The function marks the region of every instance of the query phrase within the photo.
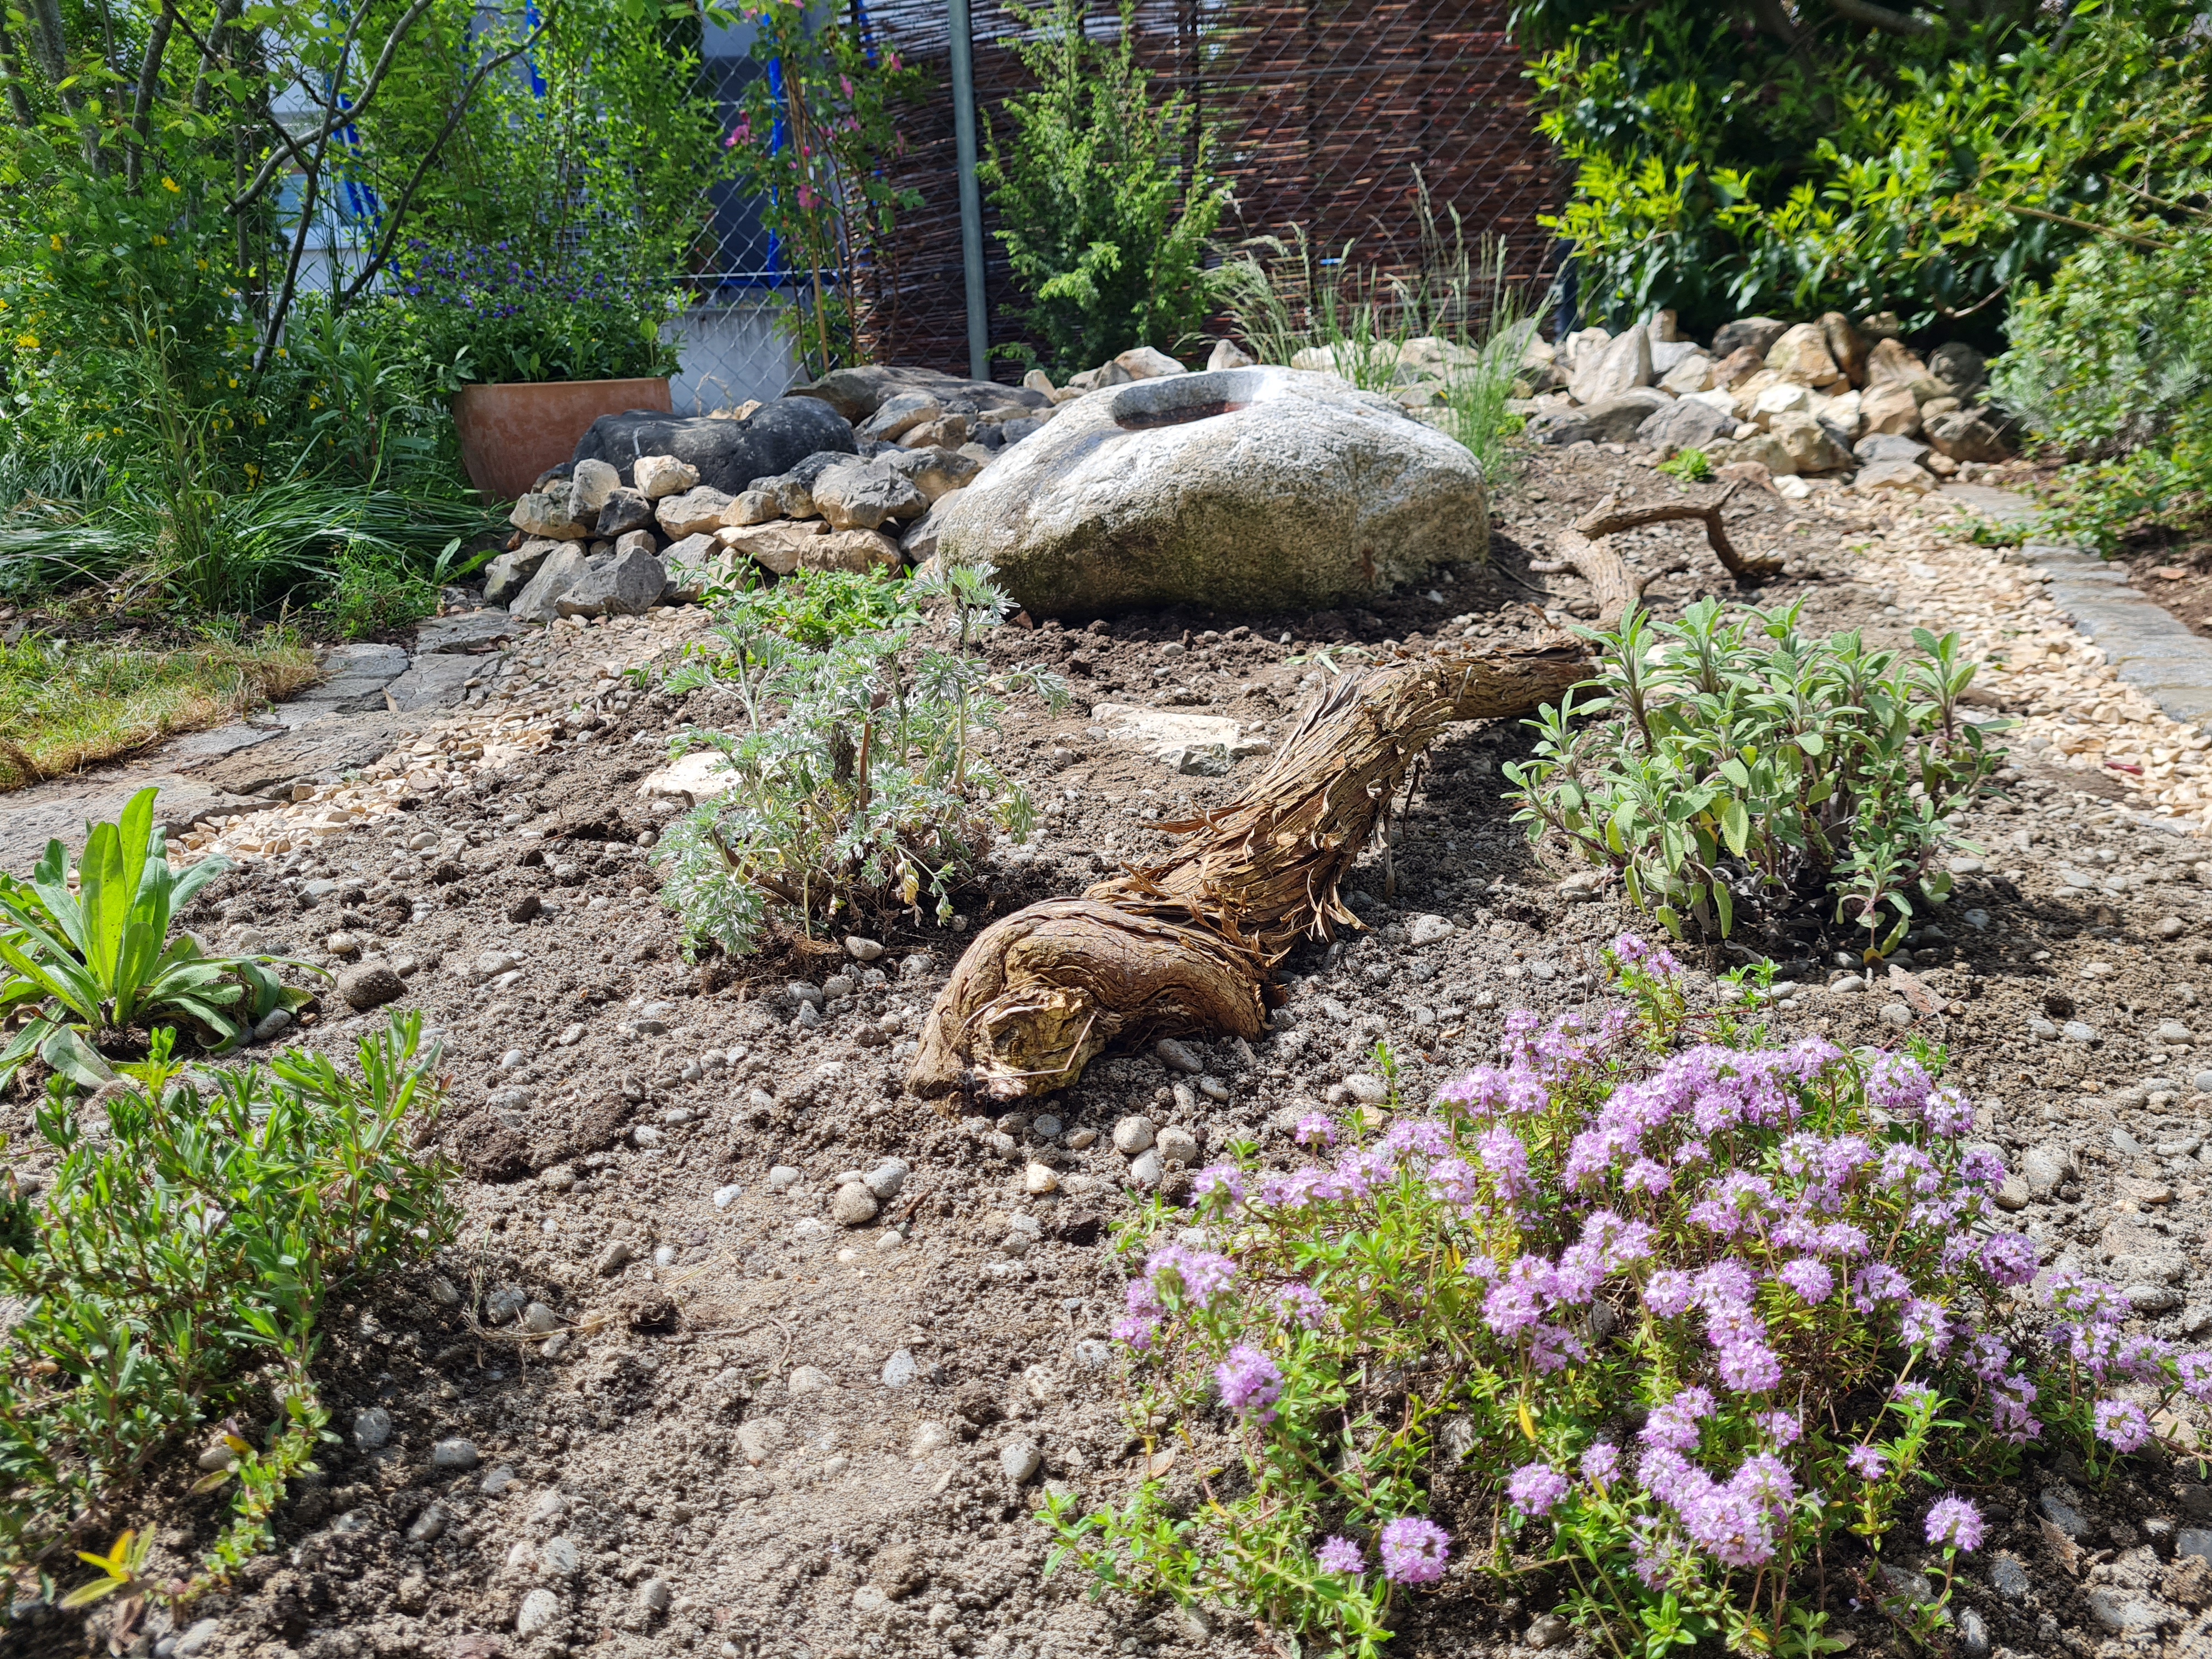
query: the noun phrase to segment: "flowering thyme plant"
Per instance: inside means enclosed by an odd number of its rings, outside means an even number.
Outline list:
[[[1393,1599],[1449,1577],[1489,1573],[1529,1593],[1547,1571],[1565,1613],[1614,1652],[1657,1653],[1717,1635],[1741,1651],[1820,1651],[1815,1584],[1857,1572],[1912,1511],[1949,1568],[1982,1540],[1980,1512],[1944,1484],[1984,1476],[2051,1426],[2124,1452],[2150,1437],[2148,1407],[2212,1393],[2212,1359],[2121,1332],[2126,1304],[2107,1289],[2058,1279],[2042,1311],[2025,1293],[2038,1268],[2033,1242],[1998,1226],[1999,1158],[1966,1143],[1972,1109],[1936,1081],[1927,1054],[1847,1053],[1817,1037],[1778,1045],[1725,1012],[1697,1030],[1668,954],[1623,937],[1608,961],[1631,1005],[1553,1023],[1510,1016],[1501,1060],[1445,1085],[1427,1114],[1396,1114],[1375,1134],[1310,1116],[1297,1137],[1322,1156],[1296,1169],[1261,1169],[1249,1147],[1194,1180],[1199,1228],[1160,1206],[1124,1243],[1143,1257],[1120,1326],[1151,1470],[1164,1424],[1209,1472],[1180,1492],[1167,1476],[1143,1480],[1123,1507],[1084,1513],[1072,1497],[1048,1503],[1060,1555],[1127,1589],[1225,1601],[1281,1630],[1364,1656],[1389,1638]],[[1943,1597],[1912,1618],[1941,1621]]]

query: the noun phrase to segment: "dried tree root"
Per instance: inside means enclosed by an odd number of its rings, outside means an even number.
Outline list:
[[[1401,659],[1339,678],[1310,704],[1273,762],[1240,800],[1194,822],[1163,826],[1191,836],[1172,859],[1091,886],[1081,898],[1044,901],[990,926],[969,947],[928,1015],[908,1085],[925,1098],[964,1094],[1004,1103],[1067,1087],[1106,1047],[1186,1034],[1255,1036],[1262,1028],[1270,970],[1299,942],[1361,926],[1339,898],[1340,883],[1382,826],[1408,769],[1449,722],[1527,715],[1587,678],[1590,660],[1580,647],[1561,644],[1532,648],[1464,650]],[[1577,530],[1561,535],[1561,552],[1599,592],[1601,626],[1615,625],[1649,580]],[[1657,509],[1658,518],[1705,517],[1717,552],[1726,544],[1717,507]],[[1729,549],[1721,556],[1739,574],[1759,574]],[[1630,514],[1594,534],[1657,519]]]
[[[1607,503],[1576,523],[1575,532],[1594,540],[1626,530],[1657,523],[1695,520],[1705,523],[1710,544],[1723,566],[1741,583],[1779,574],[1782,562],[1771,558],[1746,559],[1735,549],[1726,532],[1722,511],[1738,487],[1733,484],[1717,499],[1707,504],[1677,503],[1626,510],[1613,510]]]

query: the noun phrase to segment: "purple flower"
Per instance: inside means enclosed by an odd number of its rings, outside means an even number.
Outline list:
[[[1292,1283],[1277,1292],[1276,1307],[1285,1319],[1308,1330],[1318,1328],[1326,1316],[1327,1309],[1323,1298],[1310,1285]]]
[[[1442,1579],[1449,1554],[1450,1535],[1431,1521],[1419,1516],[1401,1516],[1387,1523],[1382,1530],[1378,1545],[1384,1578],[1395,1583],[1415,1584],[1433,1583]]]
[[[1801,1419],[1796,1413],[1778,1409],[1759,1415],[1756,1420],[1778,1446],[1786,1447],[1794,1444],[1802,1437],[1803,1428]]]
[[[1146,1276],[1156,1286],[1164,1273],[1174,1273],[1185,1297],[1195,1307],[1202,1310],[1229,1288],[1237,1276],[1236,1264],[1224,1255],[1170,1245],[1152,1252],[1146,1259]]]
[[[1158,1328],[1152,1321],[1129,1316],[1115,1322],[1111,1328],[1113,1336],[1133,1350],[1144,1352],[1151,1348]]]
[[[1689,1275],[1679,1269],[1665,1268],[1653,1273],[1643,1288],[1644,1299],[1648,1308],[1659,1317],[1675,1317],[1686,1311],[1695,1296],[1695,1287]]]
[[[2203,1401],[2212,1397],[2212,1353],[2190,1352],[2179,1357],[2176,1364],[2183,1389],[2193,1399]]]
[[[1223,1405],[1259,1424],[1272,1423],[1277,1415],[1273,1407],[1284,1391],[1282,1371],[1268,1356],[1249,1345],[1239,1344],[1231,1349],[1226,1359],[1216,1366],[1214,1374]]]
[[[1294,1137],[1300,1145],[1334,1146],[1337,1138],[1335,1127],[1329,1118],[1320,1113],[1310,1113],[1301,1117],[1295,1127]]]
[[[1869,1444],[1863,1444],[1854,1448],[1845,1459],[1847,1467],[1865,1480],[1881,1479],[1887,1473],[1888,1459],[1883,1451]]]
[[[1216,1191],[1225,1192],[1232,1204],[1242,1202],[1243,1193],[1241,1172],[1233,1163],[1218,1163],[1205,1167],[1194,1173],[1192,1178],[1193,1191],[1200,1196],[1209,1195]]]
[[[1317,1553],[1317,1563],[1324,1572],[1357,1577],[1364,1570],[1364,1553],[1361,1547],[1350,1539],[1339,1535],[1331,1535],[1323,1543]]]
[[[1530,1516],[1544,1516],[1569,1490],[1567,1477],[1543,1462],[1531,1462],[1518,1468],[1509,1481],[1508,1495],[1512,1504]]]
[[[1584,1479],[1602,1486],[1615,1478],[1620,1468],[1620,1454],[1617,1447],[1612,1442],[1596,1442],[1582,1454],[1579,1468]]]
[[[1751,1340],[1734,1341],[1718,1352],[1717,1370],[1722,1383],[1732,1390],[1743,1393],[1761,1393],[1777,1387],[1781,1381],[1784,1370],[1778,1356],[1766,1344]]]
[[[1984,1521],[1975,1504],[1953,1495],[1939,1500],[1930,1507],[1924,1523],[1927,1541],[1966,1552],[1977,1550],[1984,1540]]]
[[[2133,1401],[2118,1399],[2101,1399],[2095,1401],[2093,1409],[2096,1437],[2124,1454],[2135,1451],[2148,1442],[2152,1435],[2151,1425],[2142,1408]]]
[[[1817,1304],[1826,1300],[1834,1289],[1834,1276],[1832,1271],[1820,1262],[1809,1257],[1798,1257],[1788,1261],[1775,1276],[1808,1304]]]

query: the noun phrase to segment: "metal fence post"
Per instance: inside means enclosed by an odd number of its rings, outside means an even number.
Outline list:
[[[981,213],[978,179],[969,0],[950,0],[950,67],[955,129],[959,212],[964,280],[970,378],[981,380],[991,378]]]

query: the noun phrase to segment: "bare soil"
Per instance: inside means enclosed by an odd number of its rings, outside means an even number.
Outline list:
[[[951,928],[885,917],[872,964],[801,939],[744,962],[685,963],[639,838],[659,820],[635,789],[658,751],[631,738],[709,712],[639,700],[595,730],[402,817],[396,830],[333,838],[313,869],[224,877],[195,919],[208,933],[316,951],[342,925],[398,966],[446,1051],[451,1106],[436,1132],[459,1165],[465,1236],[422,1271],[365,1287],[333,1312],[320,1373],[344,1440],[285,1509],[279,1549],[192,1614],[216,1620],[205,1658],[696,1653],[740,1659],[1258,1654],[1279,1650],[1248,1624],[1109,1594],[1047,1565],[1036,1484],[1007,1478],[1001,1449],[1032,1442],[1048,1480],[1109,1503],[1129,1487],[1136,1451],[1108,1332],[1126,1272],[1110,1236],[1136,1206],[1109,1132],[1127,1111],[1290,1158],[1289,1127],[1389,1042],[1411,1100],[1492,1052],[1510,1010],[1563,1011],[1602,996],[1600,946],[1643,918],[1562,893],[1510,823],[1498,770],[1526,742],[1509,722],[1455,727],[1433,753],[1389,863],[1371,854],[1354,883],[1366,936],[1300,951],[1284,969],[1291,998],[1261,1042],[1194,1045],[1213,1091],[1139,1053],[1101,1061],[1074,1091],[1000,1118],[941,1116],[902,1089],[916,1023],[978,922],[1168,848],[1158,823],[1234,798],[1239,780],[1182,776],[1091,727],[1090,701],[1207,708],[1272,734],[1350,646],[1381,652],[1458,633],[1527,638],[1583,608],[1572,577],[1531,573],[1546,533],[1613,494],[1627,505],[1686,493],[1646,466],[1588,446],[1531,454],[1499,503],[1493,563],[1341,615],[1237,617],[1176,611],[998,634],[992,652],[1067,673],[1079,703],[1058,718],[1026,706],[1007,722],[999,755],[1048,810],[1038,845],[1004,850]],[[1780,943],[1783,1027],[1887,1048],[1917,1033],[1942,1043],[2009,1164],[2044,1139],[2077,1149],[2081,1176],[2021,1215],[2052,1260],[2172,1283],[2145,1329],[2212,1329],[2207,1170],[2196,982],[2212,987],[2202,846],[2083,792],[2079,774],[2027,770],[1965,827],[1986,855],[1962,865],[1959,895],[1873,990],[1828,990],[1853,942],[1808,915]],[[2018,1468],[1954,1472],[1993,1522],[1960,1596],[2014,1654],[2204,1652],[2205,1574],[2174,1554],[2178,1530],[2212,1522],[2201,1466],[2146,1458],[2099,1484],[2067,1452],[2033,1453]],[[1892,594],[1854,579],[1851,515],[1743,490],[1727,508],[1740,546],[1791,560],[1760,602],[1805,597],[1807,626],[1905,636]],[[1425,1658],[1508,1653],[1568,1586],[1536,1573],[1510,1599],[1462,1566],[1408,1607],[1395,1650]],[[1649,595],[1662,613],[1733,589],[1691,525],[1622,538],[1632,557],[1692,555]],[[850,1230],[828,1218],[836,1176],[891,1156],[912,1171],[875,1221]],[[182,1458],[157,1507],[161,1549],[181,1559],[208,1540],[214,1513]],[[1863,1654],[1907,1651],[1836,1560],[1829,1606]],[[105,1628],[49,1613],[15,1627],[23,1651],[79,1652]],[[308,1041],[338,1048],[379,1020],[331,1000]],[[524,1338],[512,1316],[530,1301],[553,1310],[561,1335]],[[557,1609],[542,1632],[516,1632],[526,1595],[544,1589]],[[1457,924],[1442,944],[1411,947],[1404,925],[1427,913]],[[1462,1535],[1487,1528],[1445,1490],[1442,1520]],[[2146,1620],[2123,1639],[2096,1609],[2124,1604]],[[806,1024],[792,980],[825,993],[820,1023]],[[388,1411],[389,1440],[362,1444],[356,1418]],[[2051,1529],[2047,1498],[2081,1517],[2075,1539]],[[1056,1193],[1024,1191],[1030,1161],[1056,1170]],[[479,984],[476,963],[496,950],[516,965]],[[441,1467],[431,1449],[461,1438],[475,1456]],[[1888,1559],[1911,1562],[1917,1528],[1904,1527]],[[1170,1478],[1192,1498],[1195,1454]]]

